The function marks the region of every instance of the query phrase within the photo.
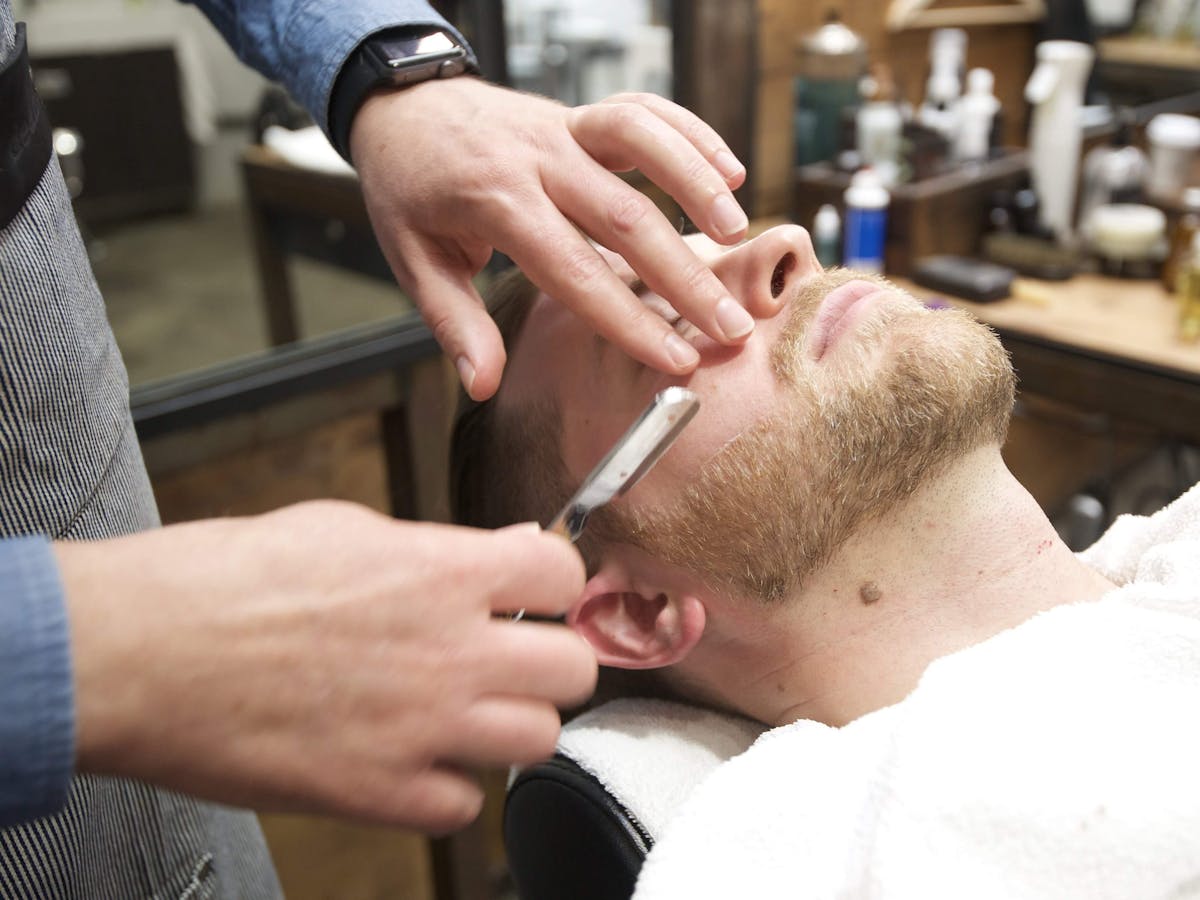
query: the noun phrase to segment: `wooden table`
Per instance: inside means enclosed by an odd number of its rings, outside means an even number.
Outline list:
[[[967,310],[996,330],[1013,358],[1021,389],[1118,418],[1149,425],[1168,436],[1200,444],[1200,344],[1188,344],[1178,338],[1178,303],[1158,282],[1114,279],[1082,274],[1067,282],[1026,281],[1036,299],[1009,299],[992,303],[976,303],[950,297],[944,299]],[[943,295],[898,279],[897,283],[923,298]]]
[[[357,177],[354,173],[334,174],[296,166],[269,148],[253,144],[243,151],[242,172],[257,258],[264,312],[271,343],[278,346],[290,343],[301,336],[287,261],[289,255],[297,252],[390,279],[390,274],[375,241]],[[353,261],[336,259],[349,253],[356,257]]]

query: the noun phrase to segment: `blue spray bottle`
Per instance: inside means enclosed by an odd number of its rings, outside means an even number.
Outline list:
[[[864,168],[854,175],[844,196],[846,209],[842,263],[846,268],[867,272],[882,273],[884,268],[884,244],[886,232],[887,212],[890,196],[878,175],[871,168]]]

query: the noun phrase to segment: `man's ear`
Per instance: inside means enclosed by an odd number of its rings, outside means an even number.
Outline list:
[[[601,665],[629,669],[645,669],[669,666],[683,659],[698,642],[704,631],[706,612],[700,599],[684,592],[635,590],[627,581],[603,571],[589,580],[582,597],[571,611],[567,621],[592,647]]]

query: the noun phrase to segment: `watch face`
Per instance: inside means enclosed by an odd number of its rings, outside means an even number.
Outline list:
[[[410,66],[436,60],[450,59],[465,56],[465,51],[444,32],[437,31],[426,35],[402,38],[390,37],[380,39],[377,45],[390,67],[395,68]]]

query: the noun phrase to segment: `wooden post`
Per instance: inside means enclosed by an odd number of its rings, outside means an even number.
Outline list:
[[[758,77],[757,26],[757,0],[676,0],[672,5],[674,99],[712,126],[725,140],[734,154],[747,166],[750,174],[737,195],[748,215],[754,217],[752,176],[757,81]]]

